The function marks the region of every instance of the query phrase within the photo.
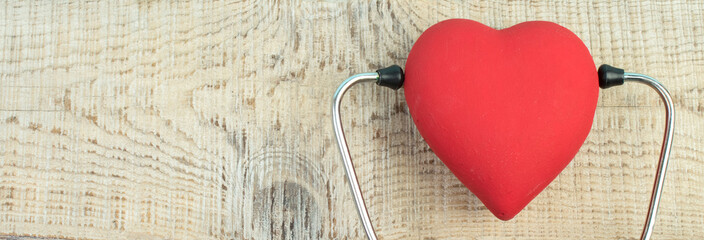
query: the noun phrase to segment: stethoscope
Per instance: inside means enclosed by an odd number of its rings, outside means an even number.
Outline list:
[[[642,74],[625,72],[624,70],[603,64],[599,67],[598,72],[599,87],[603,89],[624,84],[626,82],[634,82],[644,84],[655,90],[659,95],[664,103],[666,111],[666,121],[665,132],[650,202],[649,208],[640,240],[649,240],[652,234],[661,197],[674,134],[674,107],[671,96],[665,87],[654,78]],[[333,97],[332,112],[333,127],[342,158],[344,167],[356,207],[368,239],[376,240],[377,237],[369,216],[350,155],[342,126],[340,114],[340,106],[343,95],[351,87],[359,83],[369,83],[374,82],[378,85],[387,87],[396,90],[403,86],[404,76],[402,68],[395,65],[387,68],[380,69],[375,72],[357,74],[346,79],[337,89]]]

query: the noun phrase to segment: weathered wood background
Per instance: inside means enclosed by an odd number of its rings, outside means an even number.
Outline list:
[[[589,47],[597,64],[604,63],[655,76],[670,89],[677,107],[677,128],[672,158],[654,239],[701,239],[704,234],[704,5],[699,1],[487,1],[477,2],[443,1],[422,2],[410,1],[296,1],[189,2],[147,1],[50,2],[46,1],[3,2],[0,18],[0,236],[83,239],[360,239],[365,236],[354,208],[334,140],[330,118],[331,96],[339,83],[352,74],[392,64],[402,65],[416,38],[431,24],[450,18],[470,18],[501,29],[528,20],[552,20],[574,31]],[[401,90],[397,92],[368,85],[355,86],[344,100],[343,117],[361,182],[378,235],[384,239],[631,239],[638,238],[647,208],[664,126],[664,112],[658,96],[649,88],[636,84],[601,92],[593,129],[582,149],[567,169],[514,220],[500,222],[446,169],[425,144],[412,123]]]

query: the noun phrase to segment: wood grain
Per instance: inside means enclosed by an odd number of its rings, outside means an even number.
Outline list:
[[[528,20],[552,20],[574,31],[589,47],[596,63],[608,63],[658,78],[670,89],[678,110],[675,143],[654,239],[697,239],[704,236],[704,32],[704,3],[697,1],[431,1],[292,1],[180,2],[161,1],[3,2],[0,16],[0,234],[3,238],[132,239],[363,239],[364,234],[355,211],[332,134],[329,110],[334,89],[347,76],[392,64],[403,65],[415,39],[432,24],[448,18],[470,18],[500,29]],[[664,112],[657,96],[646,87],[637,85],[602,91],[591,134],[568,168],[516,218],[507,222],[498,221],[434,156],[412,124],[401,90],[397,92],[364,85],[353,88],[344,101],[342,113],[360,180],[379,236],[384,239],[634,239],[639,236],[646,211],[664,123]]]

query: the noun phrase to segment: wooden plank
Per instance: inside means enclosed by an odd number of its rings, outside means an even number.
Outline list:
[[[473,3],[458,1],[368,1],[192,2],[144,1],[118,2],[2,2],[0,26],[0,234],[7,238],[154,239],[361,239],[365,237],[353,205],[332,133],[329,111],[332,93],[343,78],[392,64],[403,65],[415,39],[430,25],[448,18],[470,18],[500,29],[528,20],[551,20],[573,30],[589,47],[597,64],[605,63],[657,77],[670,89],[677,107],[677,128],[671,164],[653,239],[694,239],[704,235],[704,125],[704,3],[699,2],[621,1],[485,1]],[[515,219],[505,222],[496,219],[443,165],[425,144],[412,123],[401,90],[396,92],[371,86],[357,86],[345,98],[342,114],[360,179],[378,235],[385,239],[633,239],[639,236],[646,211],[664,122],[663,111],[657,96],[644,86],[629,86],[602,92],[591,134],[569,167]]]

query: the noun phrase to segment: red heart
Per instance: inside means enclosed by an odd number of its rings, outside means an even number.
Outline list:
[[[577,36],[567,29],[551,22],[525,22],[503,30],[496,30],[474,21],[462,19],[441,21],[424,32],[413,46],[406,64],[405,96],[413,119],[419,131],[432,150],[469,190],[473,192],[498,219],[509,220],[515,216],[561,172],[576,154],[590,131],[598,97],[598,79],[595,66],[589,51]]]

